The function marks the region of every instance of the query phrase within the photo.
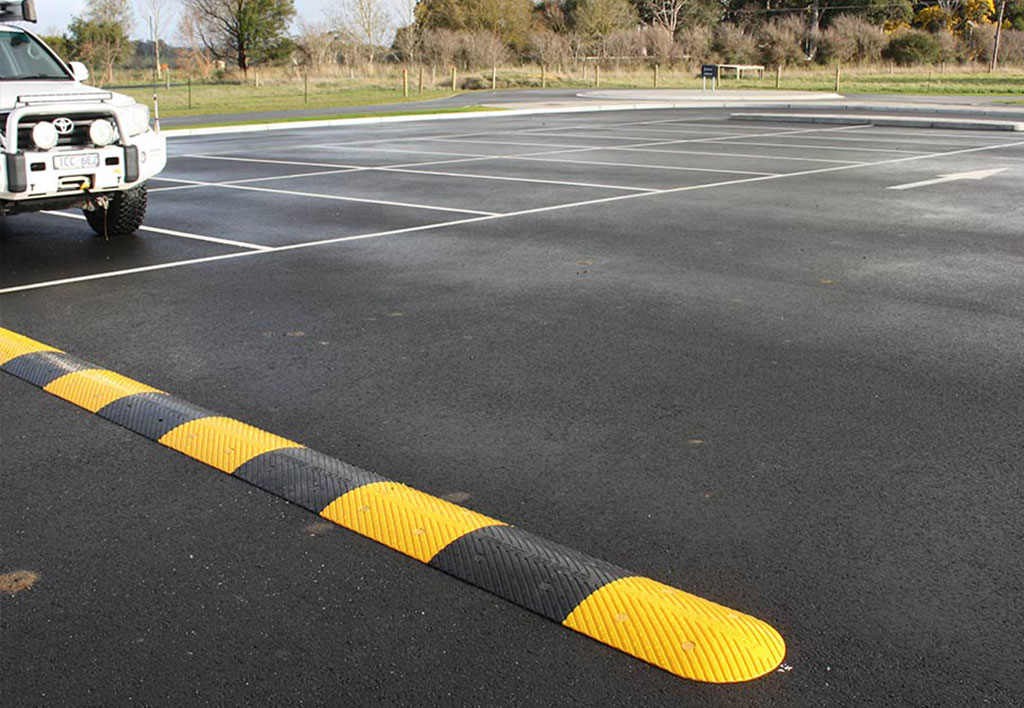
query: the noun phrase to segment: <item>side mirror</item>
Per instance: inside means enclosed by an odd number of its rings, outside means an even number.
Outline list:
[[[86,81],[89,77],[89,69],[81,62],[73,61],[69,63],[72,70],[74,80],[80,82]]]

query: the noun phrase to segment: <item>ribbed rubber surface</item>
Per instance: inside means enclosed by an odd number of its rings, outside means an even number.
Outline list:
[[[461,537],[445,548],[430,561],[431,565],[560,623],[585,599],[595,591],[613,581],[633,574],[621,568],[511,526],[485,527]]]
[[[267,452],[255,457],[236,469],[234,476],[239,477],[264,490],[290,501],[318,514],[333,501],[350,491],[366,484],[386,481],[384,478],[307,448],[288,448]]]
[[[292,441],[231,418],[224,417],[0,327],[0,368],[102,417],[321,515],[325,518],[593,638],[684,677],[709,682],[733,682],[753,679],[775,669],[785,656],[785,644],[777,632],[762,621],[538,537],[494,519],[318,453]]]

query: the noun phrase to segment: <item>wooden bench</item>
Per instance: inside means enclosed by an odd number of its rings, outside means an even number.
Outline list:
[[[763,79],[765,68],[763,65],[751,65],[729,64],[719,64],[720,78],[724,78],[723,74],[723,70],[735,71],[735,78],[738,79],[742,78],[742,72],[747,71],[752,71],[757,73],[757,79]]]

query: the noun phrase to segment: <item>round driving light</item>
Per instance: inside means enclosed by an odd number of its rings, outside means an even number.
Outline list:
[[[47,121],[41,121],[32,128],[31,134],[34,144],[41,150],[49,150],[57,145],[59,137],[56,129],[52,123]]]
[[[115,135],[113,126],[110,122],[104,119],[97,119],[90,124],[89,131],[90,139],[95,146],[102,147],[112,143]]]

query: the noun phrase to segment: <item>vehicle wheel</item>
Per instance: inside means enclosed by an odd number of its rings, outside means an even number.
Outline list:
[[[142,224],[145,215],[148,199],[146,185],[141,185],[133,189],[117,193],[111,198],[109,206],[105,209],[99,208],[89,211],[84,211],[86,219],[98,236],[106,238],[123,238],[131,236]]]

